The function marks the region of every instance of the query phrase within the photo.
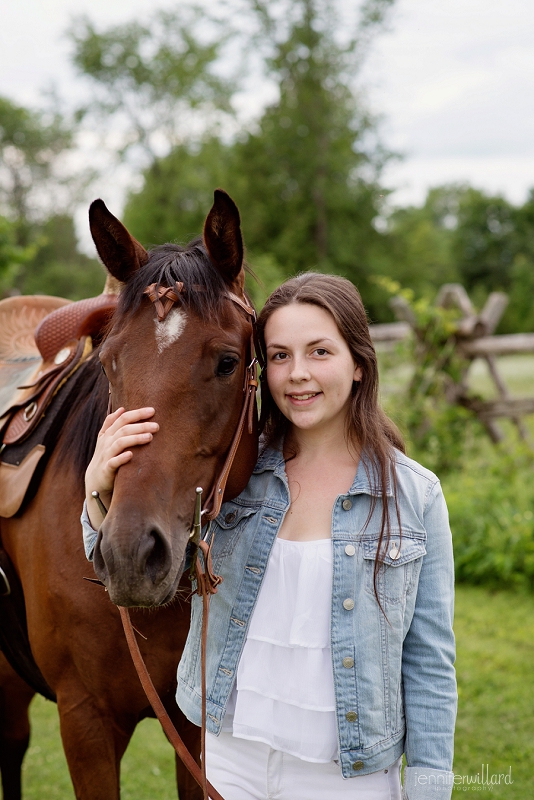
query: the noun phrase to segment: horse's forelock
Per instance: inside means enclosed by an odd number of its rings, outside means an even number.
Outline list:
[[[184,290],[180,300],[184,306],[203,318],[215,315],[219,312],[222,300],[227,288],[221,276],[212,264],[200,238],[183,247],[175,244],[166,244],[156,247],[149,251],[149,261],[134,274],[122,290],[119,303],[113,324],[137,311],[143,299],[145,288],[153,283],[163,286],[173,286],[176,281],[183,282]]]

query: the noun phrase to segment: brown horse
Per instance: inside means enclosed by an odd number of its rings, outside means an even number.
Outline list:
[[[15,517],[0,520],[1,540],[23,585],[30,642],[35,660],[57,698],[61,735],[76,796],[80,800],[115,800],[120,795],[119,763],[138,721],[151,713],[130,659],[115,603],[146,608],[131,611],[133,624],[148,640],[139,639],[148,669],[170,715],[192,751],[198,755],[198,729],[187,722],[175,704],[176,671],[189,625],[188,576],[180,580],[194,514],[195,486],[209,490],[222,467],[240,415],[252,328],[251,319],[234,299],[246,302],[244,291],[243,247],[237,208],[224,192],[217,191],[202,237],[184,248],[166,244],[147,253],[100,201],[91,204],[90,225],[97,249],[108,271],[124,285],[105,343],[78,370],[79,394],[68,415],[37,492]],[[108,385],[113,407],[154,406],[160,430],[151,443],[134,451],[132,461],[119,469],[109,514],[99,532],[94,563],[109,592],[82,579],[93,572],[84,555],[79,519],[84,493],[83,476],[108,406]],[[247,482],[257,456],[257,434],[245,431],[224,497],[235,496]],[[162,322],[145,291],[147,286],[175,287],[180,283],[178,301]],[[197,786],[178,762],[177,775],[181,800],[202,796]]]

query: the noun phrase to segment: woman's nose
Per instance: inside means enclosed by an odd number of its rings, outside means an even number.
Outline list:
[[[290,375],[290,379],[295,382],[301,382],[310,379],[310,374],[307,365],[303,360],[295,358],[293,362],[291,371]]]

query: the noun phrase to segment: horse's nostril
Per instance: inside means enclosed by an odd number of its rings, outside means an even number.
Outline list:
[[[102,534],[100,531],[99,533],[93,554],[93,565],[96,573],[100,580],[105,582],[109,575],[113,573],[114,569],[113,551],[108,547],[103,548],[103,541]]]
[[[158,530],[153,530],[147,535],[152,541],[152,547],[147,547],[147,555],[145,565],[145,569],[147,576],[151,579],[154,584],[160,582],[167,574],[169,570],[171,561],[169,549],[167,544],[161,534]]]

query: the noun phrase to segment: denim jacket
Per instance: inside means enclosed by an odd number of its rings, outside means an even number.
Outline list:
[[[391,539],[376,581],[381,610],[374,595],[373,574],[382,514],[382,502],[369,459],[362,457],[351,490],[336,499],[332,512],[333,586],[331,613],[331,641],[338,730],[339,762],[345,779],[387,768],[404,752],[407,764],[404,777],[404,796],[410,800],[450,799],[453,785],[452,760],[457,697],[454,667],[452,542],[446,506],[437,477],[398,451],[396,455],[396,478],[401,527],[400,533],[390,479],[387,490],[390,505]],[[213,570],[224,578],[215,595],[211,597],[207,657],[207,730],[219,734],[251,617],[273,545],[289,505],[289,491],[282,452],[267,448],[260,456],[248,486],[238,498],[225,504],[211,526]],[[178,670],[177,703],[188,718],[197,725],[201,725],[200,652],[202,601],[196,594],[193,598],[191,628]],[[82,517],[88,558],[96,536]]]
[[[452,542],[446,506],[439,482],[433,474],[399,452],[396,456],[397,491],[402,534],[398,526],[391,483],[387,487],[390,503],[391,537],[384,568],[378,572],[377,588],[383,612],[375,599],[373,583],[374,564],[381,524],[382,504],[369,460],[362,457],[350,492],[337,498],[332,513],[333,566],[333,590],[331,612],[331,641],[338,728],[339,758],[343,776],[347,778],[387,768],[405,751],[408,768],[405,773],[405,794],[410,800],[451,797],[453,741],[457,697],[454,667]],[[224,580],[211,600],[207,652],[207,729],[218,735],[271,549],[289,506],[289,491],[282,452],[269,448],[262,453],[246,490],[235,500],[225,503],[211,527],[213,568]],[[178,671],[177,702],[190,721],[201,724],[200,661],[201,598],[194,596],[189,636]],[[374,494],[376,505],[369,519]]]

